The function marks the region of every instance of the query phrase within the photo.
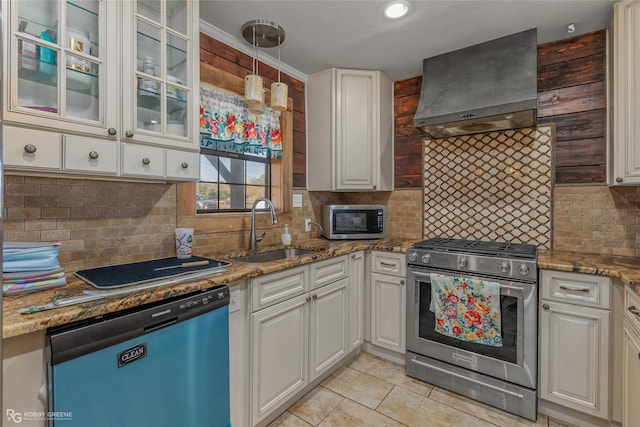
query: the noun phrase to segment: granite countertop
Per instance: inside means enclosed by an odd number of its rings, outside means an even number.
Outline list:
[[[26,315],[16,313],[19,308],[41,305],[51,302],[56,290],[50,290],[20,295],[3,297],[3,337],[7,338],[45,329],[50,327],[90,318],[185,294],[223,284],[232,284],[238,281],[362,250],[377,250],[397,252],[405,252],[416,240],[388,238],[390,239],[369,240],[330,241],[323,239],[312,239],[293,246],[297,248],[313,250],[317,252],[286,259],[263,263],[248,263],[232,260],[232,265],[226,268],[226,272],[213,274],[206,278],[134,292],[127,295],[67,306]],[[600,275],[619,278],[633,289],[640,295],[640,257],[621,257],[548,250],[539,250],[537,266],[542,269]],[[65,297],[84,295],[83,290],[96,289],[72,274],[67,274],[68,284],[61,288]],[[196,253],[196,255],[224,260],[246,255],[247,251],[239,250],[222,254],[210,253]],[[282,248],[282,246],[261,247],[257,252],[264,252]]]
[[[237,281],[270,273],[362,250],[377,250],[403,252],[413,244],[416,240],[388,238],[390,239],[369,240],[330,241],[323,239],[313,239],[294,245],[294,247],[318,251],[313,253],[276,261],[263,263],[248,263],[232,260],[232,265],[226,268],[226,272],[213,274],[205,278],[138,291],[127,295],[81,303],[25,315],[18,314],[17,309],[33,306],[43,305],[52,301],[55,293],[55,289],[26,294],[3,297],[3,339],[45,329],[50,327],[90,318],[185,294],[223,284],[232,284]],[[63,298],[83,295],[83,290],[96,289],[70,273],[66,275],[68,284],[56,290],[64,292]],[[195,255],[224,260],[247,254],[247,251],[238,251],[221,254],[211,253],[195,253]],[[264,252],[282,248],[282,246],[261,247],[257,252]]]
[[[579,253],[563,251],[545,250],[539,250],[537,264],[539,269],[545,269],[599,275],[617,278],[620,278],[624,284],[629,285],[636,293],[640,295],[640,257],[629,257]]]

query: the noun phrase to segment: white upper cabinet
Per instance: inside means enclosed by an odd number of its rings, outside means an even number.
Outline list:
[[[393,83],[379,71],[335,69],[330,69],[309,77],[307,84],[308,145],[307,150],[307,186],[310,191],[392,191],[394,169],[392,127],[393,119]]]
[[[141,142],[167,145],[173,147],[198,148],[199,64],[199,43],[198,2],[183,0],[173,1],[139,0],[123,2],[122,85],[122,108],[123,142]]]
[[[640,123],[637,118],[640,114],[640,42],[640,0],[622,0],[614,5],[614,13],[608,38],[612,42],[609,71],[611,80],[610,85],[610,128],[609,143],[610,149],[608,177],[609,185],[640,185]]]
[[[4,55],[3,59],[4,85],[4,122],[115,138],[111,133],[117,130],[117,97],[118,83],[116,26],[119,2],[92,0],[62,1],[40,0],[3,1]]]
[[[200,161],[193,156],[184,157],[185,152],[192,154],[199,150],[198,131],[199,43],[198,2],[186,0],[19,0],[11,1],[3,0],[3,21],[4,123],[9,137],[5,138],[4,152],[10,156],[5,165],[8,170],[136,177],[150,179],[198,180]],[[153,145],[164,150],[152,173],[145,164],[128,165],[125,153],[133,143],[141,149]],[[44,130],[52,136],[43,142],[39,137]],[[82,147],[83,137],[97,147]],[[100,144],[96,137],[111,146]]]

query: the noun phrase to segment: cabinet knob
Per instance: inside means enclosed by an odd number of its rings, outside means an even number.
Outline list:
[[[115,136],[117,134],[117,130],[114,128],[112,127],[108,129],[108,134],[112,136]]]
[[[150,159],[146,157],[142,159],[143,166],[144,165],[149,165],[150,163]]]
[[[543,309],[548,310],[550,309],[550,305],[546,303],[542,305]]]
[[[400,283],[402,285],[406,284],[405,283],[405,280],[401,280]]]
[[[377,187],[377,185],[373,185],[372,189],[373,187],[374,191]]]
[[[183,162],[182,161],[181,166],[183,169],[187,169],[188,168],[188,164],[187,162]]]
[[[311,300],[311,297],[307,297],[306,300],[308,302],[312,301]]]
[[[614,180],[619,183],[623,182],[623,181],[622,177],[618,177]]]
[[[353,259],[357,258],[356,257],[355,254],[352,254],[351,257]]]
[[[89,153],[89,157],[91,160],[95,160],[99,158],[99,153],[96,151],[92,151]]]
[[[317,294],[313,294],[312,297],[314,300],[318,298]]]
[[[126,137],[130,138],[134,136],[134,132],[131,130],[127,130],[125,133]]]
[[[36,152],[37,151],[37,147],[35,145],[31,144],[26,144],[24,147],[24,151],[27,153],[32,154]]]

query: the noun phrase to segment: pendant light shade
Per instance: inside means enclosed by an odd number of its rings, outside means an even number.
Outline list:
[[[250,104],[247,102],[248,106],[248,110],[250,114],[260,115],[264,113],[265,109],[265,92],[261,85],[259,92],[259,95],[258,102],[253,102],[255,103]],[[245,101],[246,103],[246,98]]]
[[[254,74],[249,75],[245,76],[245,86],[244,90],[245,102],[251,107],[264,102],[263,85],[263,80],[261,76]]]
[[[287,109],[288,87],[285,83],[279,82],[274,82],[271,86],[271,99],[270,106],[273,110],[278,111],[284,111]]]

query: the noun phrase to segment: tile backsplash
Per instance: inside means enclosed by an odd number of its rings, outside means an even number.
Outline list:
[[[61,241],[59,260],[68,272],[87,268],[171,256],[175,256],[174,230],[176,226],[176,185],[157,183],[135,183],[74,179],[30,177],[6,175],[5,180],[5,220],[3,224],[5,241]]]
[[[537,128],[529,128],[424,141],[424,232],[427,237],[443,236],[469,239],[510,241],[535,244],[540,247],[550,248],[552,232],[552,201],[554,128],[550,126],[541,126]]]

